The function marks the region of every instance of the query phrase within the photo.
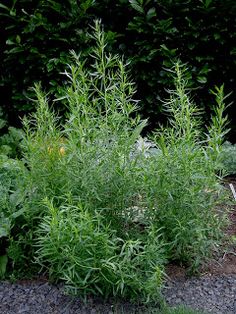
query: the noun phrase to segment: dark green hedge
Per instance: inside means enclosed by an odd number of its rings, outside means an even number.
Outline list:
[[[27,98],[33,96],[29,89],[37,81],[42,81],[44,86],[55,92],[57,83],[63,79],[58,73],[65,69],[65,65],[69,60],[68,53],[70,49],[74,48],[78,50],[86,51],[88,39],[85,25],[92,20],[87,12],[89,8],[89,1],[82,1],[82,5],[77,5],[77,1],[34,1],[21,0],[19,1],[12,1],[12,6],[7,7],[2,4],[0,25],[4,35],[1,39],[1,55],[2,59],[1,68],[1,88],[3,88],[5,96],[3,105],[10,118],[14,120],[15,116],[19,114],[21,115],[33,109],[33,102]]]
[[[235,90],[236,57],[236,2],[232,0],[136,0],[83,0],[79,1],[73,0],[44,0],[33,1],[21,0],[8,2],[7,7],[5,2],[0,2],[0,10],[1,14],[0,23],[2,36],[0,40],[1,72],[0,86],[6,97],[1,97],[5,111],[9,116],[11,123],[15,122],[15,117],[33,109],[31,101],[27,99],[25,95],[31,96],[28,88],[33,85],[34,81],[41,80],[44,86],[54,93],[58,93],[56,86],[63,81],[63,77],[57,74],[64,69],[69,59],[68,53],[70,49],[80,51],[87,56],[89,52],[90,42],[87,31],[94,19],[98,17],[102,19],[108,38],[110,50],[124,54],[131,62],[133,78],[138,84],[137,98],[142,99],[142,112],[145,117],[149,115],[151,128],[163,119],[161,99],[166,96],[165,89],[172,86],[171,72],[165,71],[178,58],[187,63],[189,68],[189,87],[193,88],[193,96],[209,115],[212,100],[208,92],[213,86],[225,83],[226,91]],[[229,111],[233,130],[236,120],[233,114],[233,105]],[[231,100],[236,96],[233,92]]]
[[[198,0],[178,1],[165,0],[161,1],[146,1],[147,4],[141,8],[134,6],[139,1],[130,1],[133,5],[134,12],[127,27],[130,38],[126,43],[134,56],[133,62],[135,75],[138,79],[140,97],[144,96],[145,105],[144,110],[145,114],[152,117],[153,122],[158,118],[158,112],[161,108],[159,98],[163,94],[163,90],[170,87],[171,81],[170,74],[163,69],[170,66],[175,58],[180,58],[183,62],[188,64],[189,70],[189,85],[194,89],[193,94],[196,101],[209,113],[211,106],[212,99],[208,92],[214,85],[220,85],[225,82],[226,92],[235,89],[236,51],[236,26],[235,22],[236,16],[236,3],[233,1],[209,0],[202,1]]]

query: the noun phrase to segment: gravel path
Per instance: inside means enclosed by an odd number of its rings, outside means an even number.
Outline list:
[[[0,282],[0,313],[3,314],[55,314],[93,314],[97,313],[101,314],[124,313],[147,313],[144,308],[136,307],[130,304],[118,304],[114,305],[93,300],[89,300],[86,305],[78,298],[74,298],[64,295],[62,286],[53,286],[46,282],[31,282],[12,284],[5,282]],[[168,303],[172,306],[180,304],[184,304],[192,308],[204,310],[208,313],[213,313],[236,314],[236,275],[226,275],[224,276],[208,276],[197,279],[193,278],[185,280],[176,280],[169,283],[167,288],[163,292]]]
[[[173,282],[169,283],[169,287],[163,292],[169,305],[174,306],[172,305],[184,304],[192,308],[203,310],[207,313],[222,314],[220,313],[229,314],[236,314],[236,274],[232,275],[208,276],[197,278],[193,278],[185,280],[176,280]]]
[[[26,283],[21,283],[13,284],[6,282],[0,282],[0,314],[119,314],[146,313],[146,309],[145,306],[137,306],[130,303],[106,303],[101,300],[89,299],[86,304],[82,302],[80,298],[73,297],[63,294],[63,286],[59,286],[51,285],[46,282],[28,282]]]

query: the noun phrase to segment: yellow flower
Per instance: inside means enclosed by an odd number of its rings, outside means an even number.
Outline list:
[[[53,151],[53,148],[50,146],[49,145],[47,149],[49,154],[50,155],[51,155]]]
[[[46,142],[48,144],[46,144],[48,155],[50,155],[55,157],[59,155],[60,157],[65,155],[65,150],[66,152],[65,145],[66,141],[67,143],[67,139],[64,137],[60,137],[62,138],[55,139],[51,138],[50,141]]]
[[[60,146],[59,153],[61,156],[65,155],[65,148],[62,146],[61,148]]]

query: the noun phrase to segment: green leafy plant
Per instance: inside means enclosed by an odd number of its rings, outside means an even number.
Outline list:
[[[223,170],[224,168],[225,174],[226,175],[235,175],[236,173],[236,145],[231,144],[231,143],[227,141],[225,142],[224,142],[220,156],[220,158],[222,165]]]
[[[202,133],[202,125],[198,108],[191,102],[186,90],[186,81],[183,67],[178,62],[175,67],[176,78],[174,91],[170,91],[170,100],[165,102],[166,109],[169,115],[169,127],[158,130],[154,136],[154,141],[162,153],[150,157],[144,178],[149,184],[147,192],[149,196],[149,208],[153,208],[151,215],[149,210],[147,213],[162,230],[170,249],[171,258],[189,264],[193,269],[199,265],[205,257],[209,255],[222,234],[221,229],[225,214],[217,209],[221,201],[219,196],[221,189],[217,175],[220,168],[219,158],[223,135],[227,132],[226,127],[227,121],[224,117],[224,105],[223,88],[217,89],[217,99],[220,99],[215,110],[215,115],[209,128],[209,132],[204,141]]]
[[[6,272],[7,261],[8,261],[7,255],[3,255],[1,256],[0,257],[0,278],[1,280],[4,276]]]
[[[38,195],[39,199],[46,197],[52,197],[60,203],[60,196],[69,193],[91,208],[102,210],[106,211],[106,217],[122,215],[125,208],[131,208],[137,195],[137,184],[141,162],[144,154],[137,154],[134,159],[130,157],[145,122],[133,114],[136,109],[136,101],[132,100],[134,92],[134,85],[128,81],[123,62],[116,56],[106,55],[105,50],[104,34],[100,32],[96,23],[96,38],[98,45],[93,51],[94,63],[86,68],[85,63],[73,52],[75,63],[69,67],[70,72],[65,72],[71,84],[66,89],[63,101],[67,101],[69,112],[64,128],[58,126],[56,116],[50,111],[45,97],[37,85],[35,90],[38,98],[39,106],[31,121],[26,119],[24,122],[26,134],[25,143],[25,159],[29,167],[32,183],[32,189],[35,189],[34,196]]]
[[[24,196],[21,192],[17,187],[17,176],[22,173],[22,169],[23,165],[19,162],[15,160],[7,158],[6,156],[0,155],[0,189],[1,199],[0,197],[1,220],[0,237],[8,236],[10,231],[11,227],[12,220],[22,213],[21,207],[23,202]]]
[[[166,308],[162,310],[161,314],[205,314],[203,313],[207,314],[204,311],[196,310],[183,305],[173,308],[174,307],[166,307]],[[153,313],[155,313],[154,311]]]
[[[0,137],[0,154],[7,155],[12,158],[19,157],[21,156],[20,142],[21,142],[23,138],[23,134],[22,130],[17,128],[11,127],[9,127],[7,133],[6,133],[1,136]]]
[[[7,155],[12,158],[19,157],[21,153],[20,148],[20,143],[23,137],[23,130],[12,127],[10,127],[9,128],[7,119],[5,118],[2,110],[0,108],[0,155]]]
[[[47,200],[44,202],[48,209],[48,213],[44,218],[40,226],[38,239],[37,241],[39,248],[37,252],[38,258],[44,265],[48,265],[50,275],[57,280],[64,280],[68,292],[84,294],[85,298],[89,293],[107,296],[112,295],[132,298],[149,299],[154,300],[155,296],[161,297],[158,288],[162,285],[163,275],[163,265],[164,251],[161,243],[154,233],[150,233],[148,240],[145,244],[138,240],[129,240],[125,241],[117,237],[115,231],[111,229],[109,225],[104,224],[104,217],[97,212],[92,214],[80,205],[74,206],[66,204],[59,208],[55,208],[52,203]]]
[[[26,170],[22,161],[11,159],[4,155],[0,155],[0,229],[0,241],[1,247],[0,251],[2,268],[2,275],[6,273],[7,276],[10,269],[16,269],[19,273],[19,269],[23,270],[28,262],[24,256],[25,252],[23,247],[26,243],[23,239],[25,235],[30,228],[27,224],[27,220],[25,216],[25,211],[24,204],[26,192],[26,188],[23,183],[26,172]],[[28,245],[28,254],[30,250]]]
[[[138,102],[134,100],[135,88],[129,77],[124,60],[107,52],[105,34],[101,28],[100,22],[96,21],[90,38],[97,43],[91,52],[91,59],[84,60],[72,50],[73,63],[69,65],[64,73],[68,80],[64,85],[62,95],[54,101],[66,104],[68,112],[65,121],[60,119],[50,107],[50,101],[42,90],[39,84],[35,85],[37,111],[29,117],[24,119],[23,159],[26,169],[23,173],[22,185],[26,194],[23,201],[24,215],[24,227],[10,244],[7,255],[27,259],[37,255],[37,261],[48,270],[52,279],[64,281],[70,291],[83,294],[92,293],[107,296],[113,295],[149,301],[159,300],[161,286],[164,279],[164,266],[167,260],[187,264],[192,270],[197,268],[220,242],[226,214],[220,207],[222,193],[218,173],[220,169],[219,156],[227,121],[224,115],[225,100],[223,87],[215,89],[217,104],[207,136],[205,136],[198,108],[191,101],[186,89],[188,85],[183,66],[178,61],[173,70],[175,78],[175,89],[169,92],[171,98],[164,104],[169,117],[169,125],[156,131],[151,139],[141,140],[140,134],[146,124],[136,113]]]
[[[98,45],[92,51],[93,61],[86,64],[72,51],[74,62],[65,73],[69,80],[62,100],[67,103],[68,113],[65,125],[60,125],[56,116],[49,108],[47,100],[38,84],[35,88],[38,104],[37,112],[25,120],[24,157],[29,173],[28,179],[29,196],[26,202],[28,208],[35,208],[29,214],[34,222],[37,235],[37,257],[41,264],[49,268],[52,278],[63,280],[71,291],[106,295],[115,295],[154,300],[163,281],[164,272],[163,265],[166,259],[161,235],[155,227],[147,223],[146,230],[142,232],[142,223],[134,220],[141,202],[139,192],[141,188],[140,175],[142,164],[146,159],[144,151],[135,152],[136,143],[145,124],[135,113],[137,103],[133,99],[134,87],[128,78],[123,60],[118,57],[105,52],[106,42],[99,22],[96,22],[92,36]],[[45,198],[49,199],[44,207],[41,202]]]

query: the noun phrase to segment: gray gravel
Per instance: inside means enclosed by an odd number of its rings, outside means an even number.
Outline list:
[[[129,303],[109,302],[106,303],[101,300],[92,298],[87,300],[86,304],[79,298],[72,297],[64,294],[63,286],[50,285],[49,283],[29,282],[22,284],[11,284],[7,282],[0,282],[0,314],[97,314],[110,314],[117,313],[115,314],[128,313],[146,313],[146,309],[145,306],[139,306]]]
[[[173,282],[169,283],[169,287],[165,289],[164,294],[169,305],[173,306],[175,305],[184,304],[194,309],[203,310],[207,313],[211,313],[218,314],[222,313],[226,314],[236,314],[236,275],[223,275],[219,276],[206,276],[198,278],[193,278],[185,280],[177,280]]]
[[[128,303],[124,304],[112,305],[112,303],[104,303],[100,300],[88,300],[86,305],[78,298],[69,297],[64,294],[62,286],[53,286],[46,282],[35,282],[17,283],[13,284],[6,282],[0,282],[0,313],[3,314],[55,314],[78,314],[82,313],[86,314],[105,313],[109,314],[116,313],[146,313],[145,308],[136,307]],[[225,276],[193,278],[185,280],[178,280],[168,283],[168,287],[163,292],[168,303],[172,306],[183,304],[195,309],[204,310],[208,313],[213,313],[236,314],[236,275],[225,275]]]

